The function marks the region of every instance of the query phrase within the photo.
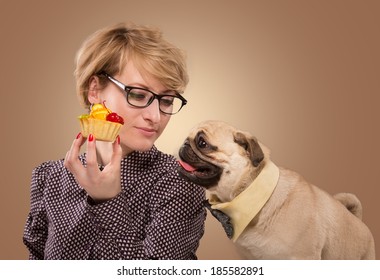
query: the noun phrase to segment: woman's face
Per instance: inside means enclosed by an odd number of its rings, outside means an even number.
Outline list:
[[[157,98],[147,108],[136,108],[129,105],[122,90],[112,82],[107,83],[106,87],[96,91],[96,96],[91,90],[95,79],[98,88],[100,88],[96,77],[90,84],[89,102],[94,103],[100,103],[104,101],[107,108],[123,117],[124,123],[119,133],[120,141],[124,155],[136,150],[141,151],[145,151],[150,149],[166,127],[171,116],[160,112]],[[144,79],[139,71],[135,68],[133,61],[129,61],[124,69],[121,73],[113,77],[126,85],[146,88],[159,94],[164,93],[167,89],[158,80],[144,76]]]

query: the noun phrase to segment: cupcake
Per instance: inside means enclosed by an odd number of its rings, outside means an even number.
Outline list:
[[[114,142],[124,122],[123,118],[116,113],[108,109],[103,101],[103,104],[94,104],[91,108],[90,114],[82,115],[78,117],[80,123],[82,136],[87,138],[90,133],[96,138],[94,139],[101,141]]]

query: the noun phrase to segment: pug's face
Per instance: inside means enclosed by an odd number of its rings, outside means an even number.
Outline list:
[[[245,132],[240,131],[225,123],[218,121],[205,121],[194,127],[179,150],[179,154],[181,166],[179,170],[180,175],[193,182],[204,187],[208,190],[217,195],[221,201],[229,201],[250,184],[261,169],[260,164],[265,157],[262,149],[256,138]]]

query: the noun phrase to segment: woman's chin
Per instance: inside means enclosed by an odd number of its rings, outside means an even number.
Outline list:
[[[138,151],[143,152],[150,150],[153,147],[154,143],[153,141],[140,141],[138,142],[134,141],[133,143],[129,143],[127,140],[128,143],[121,143],[125,148],[125,150],[129,153],[134,151]]]

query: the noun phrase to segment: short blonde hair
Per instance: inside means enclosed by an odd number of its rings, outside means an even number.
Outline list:
[[[167,89],[176,91],[180,93],[184,91],[188,81],[188,77],[184,52],[167,41],[162,36],[162,32],[158,29],[145,26],[138,26],[131,23],[122,23],[113,26],[107,27],[96,32],[85,40],[78,52],[76,58],[76,68],[74,73],[76,81],[76,90],[81,103],[85,108],[89,108],[90,104],[88,100],[88,96],[89,82],[91,77],[98,74],[103,71],[111,75],[114,75],[122,72],[127,62],[127,57],[132,60],[142,75],[148,75],[160,81]],[[105,85],[106,79],[100,78],[102,85]]]

